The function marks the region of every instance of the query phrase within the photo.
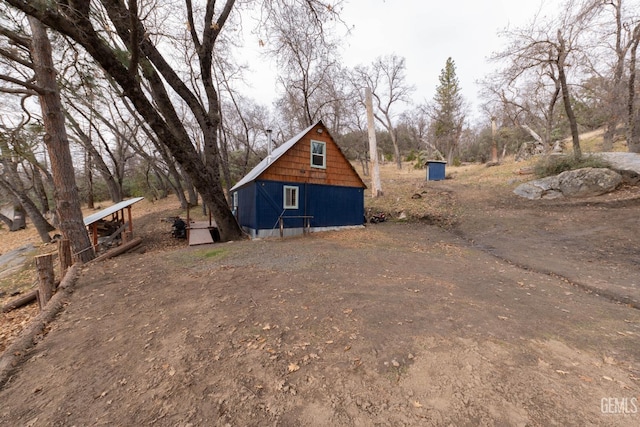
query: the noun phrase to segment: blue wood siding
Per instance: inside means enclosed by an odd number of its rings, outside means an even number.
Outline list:
[[[362,225],[364,216],[364,189],[351,187],[268,181],[256,181],[237,190],[238,194],[238,219],[241,226],[257,230],[267,230],[277,228],[279,215],[288,216],[313,216],[310,223],[311,227],[327,227],[357,225]],[[298,209],[283,209],[284,185],[298,187],[299,196]],[[303,226],[303,219],[288,218],[284,223],[286,228],[299,228]]]
[[[257,190],[256,191],[256,209],[257,225],[256,229],[271,229],[278,228],[278,218],[283,212],[283,186],[285,183],[269,181],[256,181]],[[287,210],[286,215],[298,215],[296,210]]]
[[[237,218],[240,225],[255,229],[256,227],[256,208],[255,197],[256,187],[255,182],[253,182],[237,190],[238,197]]]
[[[311,222],[311,227],[322,227],[355,225],[362,225],[364,216],[364,190],[360,188],[341,187],[337,186],[310,185],[307,190],[307,209],[308,215],[313,215]]]

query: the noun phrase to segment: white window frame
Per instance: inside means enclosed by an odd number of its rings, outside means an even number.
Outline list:
[[[283,208],[286,209],[298,209],[299,205],[299,188],[298,186],[294,186],[284,185],[283,188]],[[294,191],[294,197],[293,203],[288,204],[287,201],[287,191],[290,190]]]
[[[327,147],[326,142],[314,140],[311,140],[310,147],[310,166],[313,168],[326,169]],[[313,148],[314,144],[322,144],[323,148],[323,154],[318,154],[313,152]],[[322,165],[318,165],[314,164],[314,156],[322,156]]]

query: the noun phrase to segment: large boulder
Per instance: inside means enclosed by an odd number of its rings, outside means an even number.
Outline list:
[[[620,173],[623,179],[623,182],[632,185],[638,185],[640,182],[640,154],[636,153],[622,152],[605,152],[601,153],[595,153],[591,155],[599,157],[610,163],[612,169]]]
[[[558,176],[551,176],[521,184],[514,189],[514,193],[519,196],[532,200],[543,199],[550,199],[563,197],[562,193],[558,191],[559,185]]]
[[[619,173],[607,168],[584,168],[564,172],[556,176],[547,177],[522,184],[515,189],[514,193],[522,197],[534,200],[537,199],[552,199],[562,197],[587,197],[596,196],[610,192],[614,190],[619,186],[623,179]]]

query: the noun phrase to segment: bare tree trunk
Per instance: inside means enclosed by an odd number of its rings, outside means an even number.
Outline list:
[[[54,230],[54,227],[45,219],[40,211],[30,198],[25,193],[16,195],[20,203],[20,208],[30,219],[37,231],[43,243],[48,243],[52,240],[48,233]]]
[[[3,171],[0,175],[0,189],[4,189],[4,193],[8,194],[16,206],[29,216],[41,239],[45,243],[50,242],[49,232],[55,229],[43,216],[41,212],[33,201],[28,195],[23,182],[17,170],[17,166],[12,160],[11,151],[6,140],[0,139],[0,171]],[[11,218],[10,230],[15,231],[23,227],[25,223],[18,223]],[[34,175],[40,172],[36,169]]]
[[[554,141],[552,141],[552,135],[553,129],[555,122],[554,117],[555,107],[561,91],[561,85],[559,79],[552,74],[554,73],[549,73],[550,77],[554,82],[555,89],[549,101],[549,104],[546,111],[545,130],[545,140],[547,141],[542,141],[544,150],[546,151],[554,145]]]
[[[228,142],[226,136],[222,131],[222,126],[219,127],[220,135],[219,134],[221,162],[222,176],[224,177],[227,201],[230,205],[231,202],[230,197],[230,190],[232,186],[232,181],[230,169],[229,164],[229,159]]]
[[[91,168],[94,164],[98,172],[103,179],[109,193],[111,200],[115,203],[123,201],[123,193],[121,184],[119,184],[101,155],[92,143],[91,137],[82,130],[79,124],[71,114],[66,114],[67,121],[77,136],[77,140],[87,151],[89,161],[87,165],[87,179],[91,179],[92,184],[92,177],[90,174]]]
[[[371,89],[367,87],[365,90],[365,94],[367,117],[369,142],[370,158],[372,163],[371,170],[372,187],[371,190],[372,197],[376,198],[383,195],[380,177],[379,167],[377,155],[377,142],[376,138],[374,116]]]
[[[186,188],[188,205],[193,206],[197,206],[198,204],[198,194],[191,180],[190,176],[185,173],[184,172],[183,177],[185,181],[185,186]]]
[[[173,190],[180,202],[181,209],[187,209],[188,204],[182,182],[183,178],[177,168],[173,159],[168,151],[167,147],[158,141],[155,134],[146,126],[143,123],[141,127],[143,133],[147,136],[166,165],[168,171],[165,177],[168,184]],[[158,164],[154,157],[148,155],[138,144],[132,143],[131,148],[141,156],[146,159],[152,164]],[[125,103],[125,105],[132,115],[136,116],[137,114],[134,109],[130,108],[130,103]],[[154,167],[157,174],[165,176],[158,167]]]
[[[397,134],[394,128],[390,133],[391,138],[394,149],[394,153],[396,160],[396,165],[398,170],[402,169],[402,158],[399,149],[397,138]]]
[[[640,153],[640,135],[638,111],[636,104],[635,84],[636,76],[637,49],[640,42],[640,24],[634,28],[633,37],[633,42],[630,49],[630,55],[629,68],[630,70],[629,77],[627,107],[627,144],[629,152]]]
[[[496,122],[496,117],[491,117],[491,152],[491,153],[492,162],[497,164],[498,160],[497,139],[496,138],[497,129]]]
[[[615,34],[616,38],[615,47],[616,61],[613,78],[610,83],[611,87],[606,100],[609,105],[607,109],[608,115],[605,130],[603,137],[603,151],[612,151],[616,129],[624,114],[623,112],[624,84],[623,79],[625,60],[629,45],[623,45],[623,30],[625,26],[622,21],[622,0],[606,2],[614,8],[614,13],[616,25],[616,30]]]
[[[90,210],[94,208],[94,195],[93,186],[92,163],[92,156],[90,152],[86,150],[85,155],[85,168],[87,191],[87,206]]]
[[[528,132],[539,145],[540,145],[545,151],[547,146],[544,142],[543,138],[538,134],[530,127],[526,124],[520,124],[520,128],[521,127]]]
[[[40,210],[42,214],[47,214],[50,210],[49,201],[40,171],[36,166],[32,166],[32,177],[33,187],[35,192],[37,196],[38,202],[40,206]]]
[[[563,101],[570,126],[572,137],[572,141],[574,153],[574,158],[579,161],[582,157],[582,154],[580,145],[579,136],[576,118],[571,105],[571,101],[566,78],[565,69],[566,50],[565,43],[560,30],[558,30],[559,51],[558,54],[558,70],[559,78],[562,90]]]
[[[454,146],[450,144],[447,155],[447,160],[446,160],[449,165],[451,165],[453,164],[454,156]]]
[[[96,30],[91,15],[93,10],[92,2],[75,1],[70,3],[62,0],[45,2],[27,2],[19,0],[4,0],[9,4],[40,20],[56,30],[70,37],[82,46],[118,84],[137,111],[189,176],[213,214],[223,241],[242,239],[243,234],[226,200],[221,183],[217,139],[220,105],[217,93],[212,83],[212,61],[214,45],[235,4],[235,0],[227,0],[216,17],[217,4],[215,0],[206,0],[206,23],[202,27],[202,37],[198,37],[191,1],[186,1],[187,17],[194,46],[199,58],[200,77],[203,84],[206,100],[201,99],[198,94],[192,91],[149,38],[145,36],[143,21],[121,0],[102,0],[98,2],[105,6],[110,28],[114,29],[114,34],[131,53],[131,60],[126,65],[122,60],[122,48],[113,48],[103,40],[100,30]],[[183,100],[193,114],[204,137],[204,153],[207,159],[206,165],[193,147],[192,139],[184,124],[168,91],[169,86]],[[57,7],[63,8],[69,14],[61,14],[56,11]],[[145,82],[144,89],[139,77]]]
[[[38,84],[42,90],[39,96],[45,130],[44,141],[50,158],[55,191],[56,206],[62,233],[70,242],[72,250],[80,261],[87,262],[95,257],[88,234],[84,225],[74,173],[74,168],[66,132],[64,114],[55,77],[55,71],[52,59],[51,46],[44,27],[42,23],[33,17],[29,17],[29,22],[32,32],[32,42],[31,51],[33,58],[34,70]]]
[[[169,193],[169,189],[170,183],[169,178],[164,176],[157,168],[153,168],[153,173],[156,178],[159,187],[157,190],[159,193],[159,198],[162,199],[167,198]]]
[[[45,219],[40,211],[33,201],[28,196],[22,185],[22,183],[14,180],[16,182],[8,182],[0,178],[0,187],[4,188],[7,193],[11,194],[16,203],[26,214],[30,218],[32,223],[36,229],[43,243],[48,243],[51,239],[49,232],[55,228]],[[15,231],[16,224],[12,223],[11,230]],[[5,168],[9,171],[11,170],[5,163]]]

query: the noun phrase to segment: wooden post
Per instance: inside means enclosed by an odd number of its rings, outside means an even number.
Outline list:
[[[131,241],[133,237],[133,235],[131,231],[124,231],[122,234],[122,236],[121,241],[122,239],[122,244],[125,244]]]
[[[64,278],[68,269],[72,264],[72,260],[69,240],[63,238],[58,241],[58,253],[59,259],[61,280]]]
[[[98,242],[97,221],[91,225],[92,229],[92,236],[93,244],[94,248],[97,248]]]
[[[129,232],[130,232],[132,236],[133,232],[133,228],[132,217],[131,206],[128,206],[127,210],[128,214],[128,219],[129,225],[128,223],[129,228]],[[123,214],[123,222],[124,220],[124,212]]]
[[[372,185],[371,192],[372,190],[372,197],[378,197],[383,195],[381,184],[377,149],[377,144],[375,130],[375,126],[373,108],[371,89],[367,87],[365,90],[366,106],[368,127],[368,131],[370,154],[370,159],[372,163],[371,173]]]
[[[54,280],[53,257],[50,253],[44,255],[36,256],[35,259],[39,283],[38,294],[40,306],[41,311],[47,303],[52,298],[54,287]]]

